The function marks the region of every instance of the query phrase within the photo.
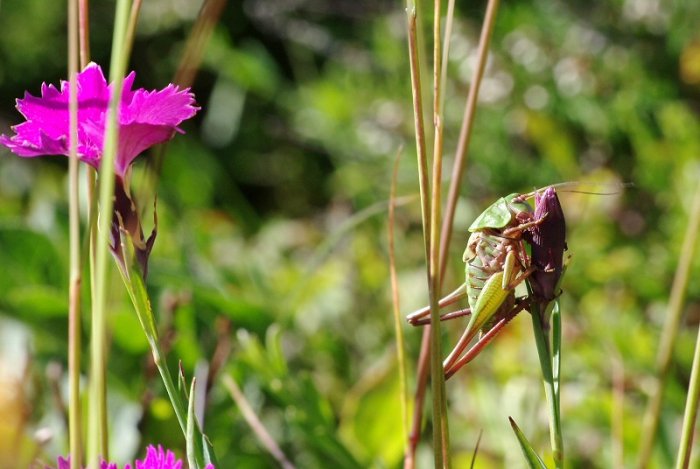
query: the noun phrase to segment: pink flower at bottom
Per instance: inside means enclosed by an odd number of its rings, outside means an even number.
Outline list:
[[[143,89],[132,90],[135,75],[132,71],[124,80],[119,112],[119,138],[115,166],[115,173],[123,178],[134,159],[149,147],[168,140],[177,132],[182,132],[178,126],[183,121],[192,117],[199,109],[195,104],[193,94],[187,89],[181,90],[175,85],[171,84],[161,90],[148,91]],[[69,103],[70,87],[68,82],[62,81],[59,89],[52,85],[42,84],[40,98],[25,92],[24,98],[17,100],[17,109],[27,120],[13,127],[15,136],[0,135],[0,142],[17,155],[23,157],[33,157],[47,155],[69,155]],[[103,152],[106,117],[113,85],[108,84],[99,65],[91,62],[77,77],[78,109],[78,157],[98,170]]]
[[[182,461],[176,458],[173,452],[169,450],[165,450],[159,445],[156,447],[149,445],[146,451],[146,456],[144,460],[136,460],[134,469],[182,469]],[[131,469],[131,465],[126,465],[124,469]]]
[[[174,453],[169,450],[165,450],[159,445],[156,447],[149,445],[146,450],[146,457],[142,460],[136,460],[133,469],[182,469],[183,463],[181,459],[177,459]],[[59,456],[57,469],[70,469],[70,459],[65,459]],[[99,469],[118,469],[117,464],[102,461]],[[204,469],[215,469],[214,464],[208,464]],[[123,469],[132,469],[131,464],[126,464]]]

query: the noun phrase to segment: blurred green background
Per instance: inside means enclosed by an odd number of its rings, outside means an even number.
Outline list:
[[[210,42],[193,89],[202,110],[168,146],[158,190],[159,235],[151,258],[148,283],[169,348],[172,369],[180,358],[188,375],[203,376],[214,353],[230,352],[222,372],[233,375],[274,437],[299,468],[400,468],[403,443],[388,272],[387,207],[393,159],[402,153],[397,194],[407,196],[397,211],[396,236],[402,312],[407,313],[427,302],[408,68],[404,5],[399,2],[249,0],[228,4]],[[615,195],[561,194],[572,262],[563,284],[564,344],[562,415],[569,467],[611,467],[618,458],[634,463],[670,286],[679,256],[692,195],[700,173],[700,3],[695,1],[621,0],[578,2],[534,0],[503,3],[499,10],[457,214],[446,291],[462,282],[466,229],[475,216],[499,196],[564,181],[591,183],[588,190],[608,192],[621,182],[634,184]],[[0,467],[37,457],[48,462],[66,451],[65,423],[60,402],[66,397],[67,257],[66,158],[21,159],[0,148]],[[476,467],[522,467],[524,463],[506,417],[512,416],[543,455],[549,449],[546,407],[529,317],[523,312],[479,358],[447,384],[455,467],[466,467],[480,431],[483,435]],[[128,461],[148,443],[161,443],[182,452],[184,445],[160,382],[149,363],[146,342],[117,275],[112,275],[109,395],[113,460]],[[14,100],[66,77],[65,2],[27,0],[0,2],[0,132],[21,121]],[[138,87],[161,88],[171,81],[200,2],[155,0],[145,1],[131,64]],[[677,344],[652,467],[668,467],[675,456],[700,308],[700,263],[694,260],[683,325]],[[446,91],[445,147],[449,174],[475,55],[484,2],[458,3]],[[205,425],[224,468],[275,467],[222,386],[215,381],[208,397]],[[94,2],[91,9],[92,59],[107,67],[114,2]],[[421,332],[405,325],[410,368],[414,371]],[[428,427],[419,450],[420,467],[432,467]],[[464,320],[445,324],[446,349],[462,332]],[[614,398],[614,384],[625,398]]]

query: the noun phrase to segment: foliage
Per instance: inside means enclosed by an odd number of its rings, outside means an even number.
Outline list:
[[[147,284],[163,338],[167,336],[171,370],[180,358],[187,376],[207,376],[203,362],[228,343],[231,349],[222,373],[232,374],[273,437],[299,467],[400,467],[402,443],[388,276],[386,214],[393,156],[403,147],[397,193],[410,197],[398,208],[396,238],[402,310],[408,312],[427,303],[423,258],[403,6],[386,2],[294,2],[266,0],[229,4],[212,40],[193,90],[203,111],[183,127],[187,133],[168,145],[158,189],[158,237],[152,254]],[[570,467],[610,467],[621,450],[626,463],[633,463],[666,303],[699,170],[700,140],[700,39],[696,26],[700,6],[697,2],[599,1],[583,4],[532,0],[501,4],[463,183],[445,291],[458,284],[463,275],[461,256],[472,219],[499,196],[563,181],[583,181],[582,190],[601,191],[600,183],[632,183],[615,196],[560,192],[572,258],[563,285],[562,418]],[[65,159],[24,160],[2,149],[0,158],[0,415],[0,462],[40,453],[46,461],[65,451],[65,426],[55,396],[66,378],[49,371],[66,364],[67,206]],[[548,448],[546,415],[529,318],[520,315],[481,356],[447,383],[454,462],[469,461],[480,430],[484,429],[476,467],[505,467],[523,460],[506,418],[513,416],[534,448]],[[152,441],[184,451],[177,423],[148,357],[148,349],[117,273],[112,271],[110,295],[111,346],[108,371],[114,460],[129,461]],[[21,118],[11,106],[24,91],[65,77],[65,14],[54,2],[28,0],[0,4],[0,130],[4,133]],[[179,9],[174,1],[161,0],[144,9],[130,67],[137,71],[137,87],[160,88],[170,82],[196,10]],[[222,387],[216,381],[210,391],[204,422],[222,467],[276,467]],[[445,130],[448,166],[455,147],[483,12],[481,5],[458,4],[449,65]],[[676,345],[675,372],[668,386],[654,463],[669,467],[676,449],[700,301],[700,283],[690,282],[684,326]],[[91,20],[93,60],[106,65],[112,20],[110,8],[94,3]],[[421,332],[405,326],[410,363],[415,363]],[[39,427],[52,429],[52,441],[39,444],[32,435]],[[452,344],[467,322],[445,325]],[[145,157],[139,159],[134,185],[145,182]],[[622,382],[625,408],[614,398],[613,385]],[[5,445],[15,428],[20,429],[22,445]],[[691,279],[700,275],[700,263],[694,261]],[[430,456],[426,443],[419,457]]]

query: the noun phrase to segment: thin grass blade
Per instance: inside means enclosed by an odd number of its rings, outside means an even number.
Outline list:
[[[547,469],[547,467],[527,439],[523,433],[512,418],[510,416],[509,419],[510,423],[517,438],[529,467],[532,469]]]

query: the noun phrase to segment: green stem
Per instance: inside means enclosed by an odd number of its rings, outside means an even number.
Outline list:
[[[127,56],[132,52],[136,29],[141,8],[142,0],[133,0],[133,1],[129,16],[129,19],[127,23],[127,29],[125,35],[125,44],[124,49]]]
[[[81,415],[80,390],[81,334],[81,284],[79,186],[78,176],[77,133],[78,105],[77,96],[78,50],[78,7],[77,0],[70,0],[68,8],[68,68],[70,96],[69,101],[69,121],[70,133],[69,154],[69,249],[70,253],[69,314],[68,376],[69,382],[69,449],[71,457],[70,464],[71,469],[78,469],[82,466]]]
[[[696,343],[693,361],[691,376],[686,404],[680,443],[676,463],[676,469],[684,469],[688,468],[691,453],[695,422],[697,415],[698,404],[700,393],[700,329],[699,327]]]
[[[556,367],[556,381],[553,367],[552,356],[548,339],[542,324],[539,306],[533,306],[531,314],[535,338],[543,379],[544,388],[546,397],[549,407],[550,442],[553,453],[553,458],[557,469],[563,467],[564,448],[561,427],[558,384],[559,366]],[[555,341],[560,341],[560,338],[555,338]],[[561,330],[558,326],[556,329]]]
[[[80,60],[80,68],[83,69],[88,65],[90,59],[89,34],[89,0],[78,0],[79,4],[79,38]]]
[[[154,362],[158,369],[183,435],[187,438],[188,432],[188,405],[184,389],[180,391],[177,387],[168,368],[166,360],[161,348],[149,297],[141,274],[135,269],[125,266],[122,270],[122,265],[118,263],[120,273],[141,325],[150,346]],[[196,469],[205,467],[203,439],[201,433],[192,440],[193,450],[193,455],[196,467],[191,469]],[[128,246],[123,242],[121,251],[125,253],[126,262],[129,263],[133,255],[127,254]],[[209,451],[210,456],[213,457],[213,452]],[[123,239],[127,234],[122,234]]]
[[[690,215],[679,257],[678,264],[674,278],[657,357],[656,371],[656,380],[653,393],[646,409],[642,425],[642,440],[639,453],[638,466],[643,469],[648,466],[658,426],[661,410],[665,385],[668,378],[675,343],[680,325],[683,306],[690,275],[690,271],[693,260],[700,226],[700,179],[696,188]]]
[[[427,155],[426,150],[422,100],[421,94],[420,63],[418,54],[416,37],[417,13],[415,7],[410,2],[407,8],[408,20],[409,56],[410,64],[417,152],[418,172],[421,202],[421,209],[426,261],[428,262],[427,276],[433,327],[431,327],[431,379],[433,387],[433,435],[435,468],[443,468],[443,426],[442,422],[443,406],[442,399],[444,391],[444,378],[441,359],[439,316],[435,277],[431,271],[431,231],[431,198],[429,188]]]
[[[108,250],[111,223],[113,216],[114,170],[118,139],[118,112],[127,61],[123,50],[124,38],[130,3],[128,0],[118,0],[116,6],[115,21],[110,66],[110,81],[112,89],[106,124],[103,153],[100,165],[99,182],[99,214],[97,237],[95,249],[95,280],[93,296],[91,334],[91,355],[90,424],[89,467],[95,468],[99,467],[100,458],[108,459],[108,430],[106,396],[106,350],[107,328],[106,322]]]
[[[700,393],[700,330],[699,328],[695,349],[686,405],[680,442],[676,464],[677,469],[688,467],[692,448],[692,443]],[[697,231],[700,220],[700,183],[698,183],[695,196],[689,229],[693,229],[693,234],[687,235],[690,239],[685,241],[692,244],[689,248],[689,254],[692,258],[692,248],[696,243]]]
[[[431,380],[433,388],[433,415],[439,417],[434,417],[435,425],[441,425],[440,436],[440,445],[435,447],[436,451],[441,450],[444,467],[450,468],[450,457],[449,432],[444,372],[442,361],[441,332],[439,314],[439,301],[442,284],[440,272],[440,233],[443,141],[442,84],[441,73],[442,69],[441,28],[441,0],[434,0],[433,51],[433,119],[434,129],[431,206],[430,219],[430,243],[429,268],[431,319],[433,326],[431,330]],[[433,437],[439,436],[435,432]]]

